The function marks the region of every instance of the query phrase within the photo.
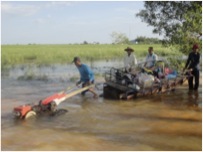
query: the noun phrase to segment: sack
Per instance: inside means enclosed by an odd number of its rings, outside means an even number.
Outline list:
[[[141,73],[138,77],[138,81],[140,86],[144,88],[150,88],[152,85],[154,81],[154,76],[144,73]]]
[[[171,69],[167,68],[165,68],[164,71],[166,75],[171,74],[173,71]]]
[[[177,76],[177,71],[168,69],[165,69],[166,78],[169,79],[175,79]]]
[[[174,74],[169,74],[165,77],[169,80],[171,79],[175,79],[176,77],[176,75]]]

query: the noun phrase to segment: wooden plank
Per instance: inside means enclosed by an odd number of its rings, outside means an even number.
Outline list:
[[[68,94],[65,96],[66,98],[67,99],[78,94],[91,88],[94,87],[94,84],[87,86],[83,88],[81,88]]]

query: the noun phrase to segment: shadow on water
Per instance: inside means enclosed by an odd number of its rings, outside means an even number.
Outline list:
[[[41,99],[66,88],[68,83],[70,86],[75,85],[69,80],[73,76],[77,76],[78,72],[73,66],[72,72],[66,72],[70,69],[57,68],[53,70],[46,69],[41,70],[46,72],[49,77],[49,81],[29,80],[16,80],[22,73],[15,69],[10,72],[9,76],[2,79],[1,117],[2,139],[2,150],[135,150],[201,150],[202,146],[202,93],[201,86],[198,92],[192,92],[188,93],[187,84],[179,87],[173,92],[165,93],[165,94],[140,97],[130,101],[122,101],[124,100],[114,101],[106,100],[102,98],[97,99],[93,99],[89,92],[85,97],[78,95],[62,103],[59,107],[69,111],[62,115],[54,117],[48,116],[44,116],[37,119],[26,121],[13,119],[12,114],[13,107],[29,103],[37,103]],[[59,81],[62,75],[64,82]]]

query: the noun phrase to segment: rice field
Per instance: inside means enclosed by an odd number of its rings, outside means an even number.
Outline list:
[[[30,63],[38,65],[62,64],[66,64],[71,62],[74,56],[80,56],[83,61],[92,60],[101,60],[118,59],[123,57],[124,53],[124,49],[128,46],[132,47],[135,51],[134,54],[135,52],[136,57],[142,57],[146,56],[147,52],[149,46],[153,46],[154,48],[154,52],[160,56],[167,56],[182,55],[179,52],[169,48],[165,48],[158,44],[154,45],[122,45],[104,44],[99,44],[95,45],[91,44],[83,45],[77,44],[69,45],[71,44],[64,45],[60,44],[56,45],[57,44],[51,45],[40,45],[36,44],[38,45],[1,45],[1,61],[2,67],[9,66],[11,66],[21,64],[30,64]]]

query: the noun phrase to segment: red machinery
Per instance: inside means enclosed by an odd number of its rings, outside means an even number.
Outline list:
[[[94,86],[92,85],[86,87],[74,90],[73,92],[65,93],[65,91],[60,92],[46,98],[42,100],[41,99],[37,105],[30,105],[30,104],[18,106],[19,107],[15,107],[13,111],[14,115],[16,118],[25,119],[42,114],[42,113],[46,113],[53,114],[57,111],[57,106],[62,102],[69,98],[78,94],[84,91],[89,89],[90,88]]]

